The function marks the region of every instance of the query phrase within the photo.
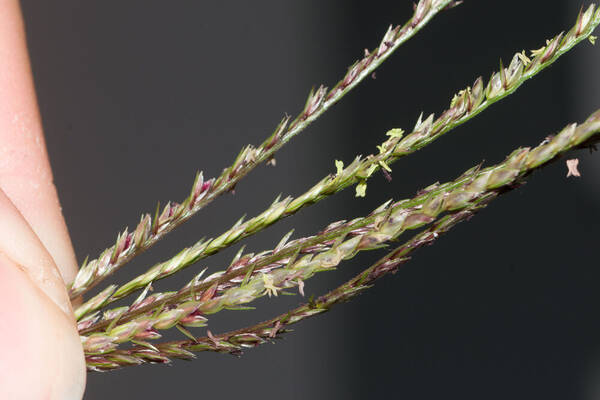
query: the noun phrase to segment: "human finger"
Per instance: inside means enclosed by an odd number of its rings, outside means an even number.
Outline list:
[[[0,399],[17,399],[80,400],[83,394],[86,378],[83,351],[64,283],[51,257],[14,205],[0,189],[0,285],[0,377]]]
[[[54,184],[44,140],[40,116],[38,110],[29,60],[27,52],[24,29],[18,0],[0,1],[0,87],[0,186],[24,217],[51,255],[65,282],[72,282],[77,271],[77,264]]]

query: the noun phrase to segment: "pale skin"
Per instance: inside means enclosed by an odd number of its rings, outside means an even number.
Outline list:
[[[0,0],[0,347],[0,399],[27,399],[74,400],[82,398],[85,385],[85,362],[65,283],[73,280],[77,270],[77,264],[54,184],[41,124],[26,45],[22,19],[18,0]]]

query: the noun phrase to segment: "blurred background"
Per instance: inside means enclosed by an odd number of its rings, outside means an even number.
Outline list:
[[[348,304],[337,305],[333,311],[300,324],[282,340],[247,351],[242,358],[204,352],[193,362],[176,361],[172,366],[140,366],[104,374],[89,373],[86,399],[183,398],[192,395],[208,398],[317,399],[409,398],[514,399],[600,399],[600,336],[597,246],[600,208],[600,157],[579,151],[581,179],[567,178],[563,161],[534,174],[527,185],[504,196],[467,223],[458,226],[433,246],[418,251],[412,261]],[[376,48],[388,25],[406,22],[412,14],[411,1],[158,1],[154,0],[52,1],[22,0],[37,91],[55,177],[78,258],[93,257],[113,242],[119,229],[137,224],[141,213],[155,210],[156,203],[184,199],[198,169],[208,177],[219,175],[245,144],[260,144],[285,113],[297,115],[311,87],[323,83],[332,87],[366,48]],[[253,216],[266,208],[278,194],[297,195],[334,169],[334,158],[349,163],[356,154],[371,154],[390,128],[411,129],[420,113],[443,112],[455,92],[498,69],[499,57],[507,64],[516,50],[539,48],[546,40],[573,25],[582,3],[573,0],[488,2],[468,0],[461,6],[441,14],[358,88],[277,154],[277,167],[259,167],[237,186],[235,195],[225,195],[105,283],[122,282],[205,236],[216,236],[243,215]],[[419,152],[394,164],[391,184],[380,175],[370,180],[366,199],[356,199],[352,188],[309,208],[243,243],[253,252],[274,247],[284,233],[295,227],[295,238],[315,232],[331,222],[363,215],[390,198],[403,199],[435,181],[448,181],[479,162],[496,163],[518,146],[532,146],[571,122],[582,121],[600,106],[600,49],[584,42],[518,91],[477,118]],[[214,333],[251,324],[295,306],[304,299],[296,296],[257,301],[257,311],[223,311],[209,320]],[[361,254],[335,270],[306,281],[306,295],[319,295],[343,282],[382,256],[384,251]],[[155,290],[177,289],[202,268],[223,269],[240,245],[202,262],[174,278],[156,283]]]

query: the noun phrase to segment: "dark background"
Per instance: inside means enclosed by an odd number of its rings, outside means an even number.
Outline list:
[[[598,156],[580,152],[582,179],[567,179],[563,161],[536,173],[525,187],[501,197],[472,220],[452,230],[434,246],[422,250],[394,276],[383,279],[367,293],[325,315],[301,323],[284,340],[247,351],[242,358],[204,352],[192,363],[177,361],[171,366],[141,366],[105,374],[89,373],[86,399],[235,398],[336,398],[585,399],[600,399],[600,323],[598,315],[600,273],[595,262],[600,194]],[[375,48],[390,23],[403,23],[412,15],[411,1],[128,1],[24,0],[23,5],[37,90],[56,182],[78,258],[95,257],[125,225],[134,226],[142,212],[153,211],[157,201],[184,199],[198,168],[209,178],[228,165],[243,145],[260,143],[285,113],[297,115],[312,85],[335,83],[366,48]],[[372,153],[391,127],[411,129],[420,111],[441,113],[457,91],[497,69],[500,56],[507,64],[515,51],[540,47],[546,39],[571,27],[580,8],[580,1],[470,1],[437,17],[378,70],[376,80],[368,80],[277,154],[277,167],[260,167],[238,185],[235,195],[221,197],[158,246],[115,275],[120,283],[204,236],[216,236],[243,215],[253,216],[265,208],[279,193],[297,195],[334,169],[334,158],[350,162],[355,155]],[[249,250],[271,249],[289,228],[296,227],[294,238],[314,232],[332,221],[363,215],[389,198],[407,198],[432,182],[450,180],[480,161],[499,162],[515,147],[533,145],[570,122],[583,120],[600,105],[599,48],[583,43],[542,74],[468,124],[393,166],[393,182],[388,184],[381,175],[370,181],[366,199],[355,199],[352,188],[322,202],[246,241]],[[213,332],[244,326],[295,306],[301,299],[297,296],[257,301],[258,311],[223,311],[209,321]],[[306,293],[320,295],[364,268],[385,253],[369,252],[307,282]],[[156,290],[177,289],[202,267],[217,271],[236,253],[239,245],[155,286]]]

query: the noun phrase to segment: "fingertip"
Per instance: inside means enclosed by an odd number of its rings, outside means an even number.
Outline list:
[[[0,178],[0,186],[7,196],[23,216],[49,253],[52,257],[60,273],[65,284],[72,282],[77,272],[78,267],[66,225],[63,216],[54,184],[43,177],[5,176]]]
[[[22,215],[7,196],[0,190],[0,227],[0,251],[8,258],[18,265],[22,267],[29,277],[37,286],[42,291],[64,312],[66,316],[72,318],[73,313],[64,282],[52,258]]]

